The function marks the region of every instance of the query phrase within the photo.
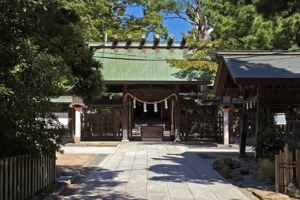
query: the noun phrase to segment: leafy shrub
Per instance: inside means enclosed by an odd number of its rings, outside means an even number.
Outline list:
[[[274,129],[267,127],[266,130],[259,135],[259,138],[256,143],[254,147],[255,152],[257,153],[258,157],[264,157],[271,158],[273,161],[274,159],[276,154],[278,154],[280,150],[282,150],[284,146],[284,138],[288,136],[290,134],[283,132],[284,133],[280,133]]]

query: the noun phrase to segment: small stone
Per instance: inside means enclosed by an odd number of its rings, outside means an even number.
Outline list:
[[[249,169],[246,167],[241,167],[233,170],[236,171],[240,171],[242,175],[248,175],[249,173]]]
[[[274,183],[272,179],[268,178],[266,179],[264,179],[264,183],[270,185],[274,185]]]
[[[300,193],[298,189],[297,189],[293,183],[289,183],[287,188],[288,192],[289,195],[298,196]]]
[[[245,179],[242,177],[241,171],[235,170],[233,170],[230,174],[231,178],[237,181],[241,181]]]
[[[74,175],[78,173],[78,171],[68,168],[62,168],[61,176],[70,176]]]
[[[261,169],[257,169],[253,176],[253,179],[260,181],[262,181],[268,178],[267,174],[266,173],[266,172]]]
[[[223,177],[227,179],[231,178],[231,175],[230,174],[232,170],[231,169],[229,166],[224,166],[220,171],[220,173]]]
[[[60,177],[62,172],[62,170],[61,166],[56,165],[56,177]]]

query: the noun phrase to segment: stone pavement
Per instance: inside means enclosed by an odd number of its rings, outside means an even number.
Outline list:
[[[194,149],[190,150],[187,146],[168,143],[152,143],[131,142],[127,143],[121,143],[117,148],[95,147],[63,147],[64,150],[69,153],[73,152],[78,153],[83,150],[83,153],[111,153],[98,166],[85,181],[78,190],[77,189],[70,199],[138,199],[151,199],[160,200],[167,199],[182,200],[195,199],[212,200],[216,199],[223,200],[233,200],[248,199],[246,196],[215,171],[211,166],[207,160],[202,158],[195,153],[202,149]],[[230,152],[230,149],[225,150]]]

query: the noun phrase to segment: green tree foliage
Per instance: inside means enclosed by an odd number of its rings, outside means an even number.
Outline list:
[[[157,12],[156,7],[156,1],[154,0],[149,1],[141,0],[88,0],[84,1],[80,0],[60,0],[65,7],[76,11],[80,17],[81,21],[77,28],[81,30],[86,41],[103,41],[104,35],[106,32],[108,36],[108,41],[112,41],[115,35],[117,35],[121,41],[126,41],[129,34],[135,40],[140,40],[141,35],[143,34],[147,36],[151,33],[160,34],[161,38],[166,39],[168,35],[168,31],[163,24],[163,17],[161,13]],[[138,17],[134,15],[126,14],[126,9],[129,7],[142,7],[143,13],[143,17]]]
[[[260,0],[249,0],[245,1],[227,0],[219,0],[215,1],[205,1],[204,6],[205,10],[204,13],[209,20],[209,24],[213,25],[214,31],[211,36],[214,39],[221,38],[226,41],[229,38],[234,38],[239,42],[238,49],[256,50],[254,49],[264,50],[283,49],[281,50],[296,49],[295,34],[298,27],[297,23],[299,22],[300,18],[299,12],[296,12],[299,6],[295,4],[288,4],[296,1],[280,0],[276,1]],[[288,10],[281,10],[280,7],[283,3],[285,5],[283,8]],[[268,11],[275,13],[271,15],[267,15]],[[262,12],[263,9],[267,12]]]
[[[59,150],[59,144],[63,136],[66,132],[52,113],[57,110],[56,106],[50,102],[50,96],[56,94],[60,94],[68,87],[72,85],[75,93],[85,98],[91,98],[100,93],[103,89],[100,70],[101,65],[93,59],[93,53],[84,45],[81,33],[74,26],[81,21],[79,17],[74,11],[62,7],[58,1],[54,0],[41,1],[29,0],[3,0],[0,4],[0,97],[0,158],[26,153],[39,154],[41,153],[53,155],[54,150]]]
[[[212,82],[214,81],[216,74],[218,65],[218,61],[215,55],[209,54],[209,51],[216,50],[232,50],[236,48],[237,41],[233,39],[226,40],[218,39],[213,40],[209,39],[203,40],[201,32],[197,31],[193,32],[188,36],[184,35],[188,42],[189,52],[184,56],[185,60],[166,60],[172,67],[176,67],[182,70],[180,72],[185,72],[191,70],[206,72],[210,77]]]
[[[178,18],[183,20],[190,24],[194,25],[195,28],[193,30],[194,32],[198,32],[197,34],[201,33],[202,38],[198,38],[205,40],[209,38],[209,36],[213,30],[213,28],[208,22],[207,16],[204,13],[204,3],[208,0],[162,0],[154,6],[157,9],[161,11],[167,15],[165,18],[166,19]],[[175,16],[170,16],[170,14],[175,14]]]

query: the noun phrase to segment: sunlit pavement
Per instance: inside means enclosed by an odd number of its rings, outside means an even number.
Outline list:
[[[105,158],[72,196],[71,199],[151,199],[159,200],[168,199],[196,199],[211,200],[215,199],[226,200],[232,200],[249,199],[214,170],[211,166],[212,159],[201,158],[197,153],[211,151],[218,153],[227,152],[238,153],[238,147],[226,148],[189,148],[184,145],[165,143],[151,143],[131,142],[120,144],[116,147],[63,147],[66,152],[74,152],[79,153],[80,151],[100,153],[109,153],[109,156]]]

